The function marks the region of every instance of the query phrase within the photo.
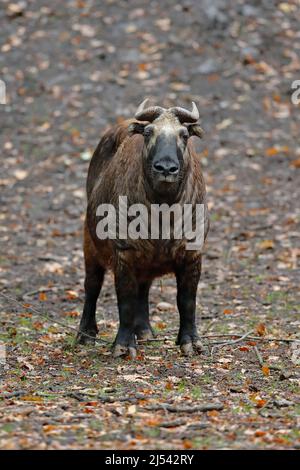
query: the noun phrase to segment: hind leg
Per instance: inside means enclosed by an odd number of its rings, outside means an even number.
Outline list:
[[[138,288],[138,308],[136,313],[135,322],[135,333],[138,339],[144,340],[150,338],[154,337],[153,331],[150,324],[149,315],[149,290],[151,285],[151,281],[147,281],[140,284]]]
[[[124,261],[121,256],[117,264],[115,272],[115,284],[118,304],[119,316],[119,329],[113,345],[113,353],[114,357],[124,356],[129,354],[131,357],[135,357],[137,353],[136,349],[135,328],[135,320],[138,309],[138,282],[131,266],[127,266],[126,257]]]
[[[89,267],[89,269],[86,273],[85,284],[85,299],[83,311],[76,340],[77,344],[93,344],[96,342],[92,339],[97,337],[98,329],[96,322],[96,305],[97,301],[103,282],[105,270],[99,266],[93,266],[93,268]],[[85,336],[85,334],[89,335],[90,337]]]

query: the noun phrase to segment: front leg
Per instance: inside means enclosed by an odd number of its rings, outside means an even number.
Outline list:
[[[197,333],[195,313],[196,309],[196,302],[197,288],[201,273],[201,255],[196,255],[188,258],[182,263],[176,267],[177,291],[177,303],[180,316],[180,326],[176,344],[180,345],[181,350],[184,355],[189,355],[193,353],[193,348],[198,352],[202,352],[203,346]]]
[[[152,328],[150,324],[149,315],[149,290],[151,285],[151,281],[146,281],[139,284],[138,291],[138,309],[135,320],[135,333],[138,339],[142,340],[146,340],[150,338],[153,338],[154,334]]]
[[[115,284],[118,304],[119,316],[119,327],[117,335],[114,342],[113,351],[113,356],[116,357],[127,355],[129,355],[134,358],[137,353],[136,349],[135,330],[135,322],[138,306],[138,284],[133,269],[122,260],[118,262],[115,272]]]

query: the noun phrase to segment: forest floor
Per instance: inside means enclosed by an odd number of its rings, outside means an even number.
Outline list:
[[[0,77],[7,85],[7,105],[0,105],[1,118],[0,337],[0,449],[300,449],[299,344],[292,339],[300,339],[299,300],[299,226],[300,108],[291,102],[291,83],[300,77],[299,2],[222,0],[151,1],[77,0],[4,1],[0,13]],[[107,275],[98,306],[99,340],[95,347],[73,347],[74,331],[78,326],[83,303],[82,225],[85,207],[85,184],[88,162],[104,128],[115,120],[131,117],[144,96],[150,96],[156,104],[190,106],[191,99],[198,103],[206,138],[198,144],[207,184],[211,223],[197,305],[199,329],[207,348],[203,355],[184,358],[174,343],[179,322],[175,302],[175,280],[169,276],[155,282],[151,291],[151,319],[159,341],[140,345],[137,360],[113,359],[109,348],[117,329],[117,312],[112,275]],[[212,343],[233,339],[252,331],[243,341],[219,347]],[[20,301],[16,305],[1,294]]]

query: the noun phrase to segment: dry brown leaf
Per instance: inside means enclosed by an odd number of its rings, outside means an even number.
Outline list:
[[[271,147],[267,149],[266,150],[265,152],[267,156],[273,156],[278,154],[278,148],[274,147]]]
[[[262,369],[263,375],[268,376],[270,375],[270,370],[268,366],[262,366]]]
[[[263,250],[273,249],[274,247],[274,241],[272,240],[263,240],[263,241],[259,243],[259,248]]]
[[[299,159],[293,160],[290,164],[290,166],[292,166],[296,168],[300,168],[300,157]]]
[[[223,314],[227,315],[232,314],[235,312],[231,309],[227,309],[229,308],[223,310]]]
[[[261,323],[259,323],[256,327],[256,333],[260,336],[264,336],[266,333],[266,328],[265,324]]]
[[[48,298],[45,292],[40,292],[39,295],[39,301],[47,301]]]
[[[187,439],[186,438],[183,442],[183,448],[186,449],[192,449],[193,445],[191,441]]]
[[[261,430],[256,430],[255,432],[255,436],[258,437],[262,437],[266,435],[266,432]]]
[[[173,384],[169,381],[167,381],[165,386],[166,390],[172,390],[174,388]]]
[[[24,396],[22,398],[23,401],[27,401],[40,402],[40,403],[43,402],[43,398],[38,396],[28,395]]]

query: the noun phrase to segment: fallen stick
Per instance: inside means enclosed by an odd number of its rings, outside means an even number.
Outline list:
[[[162,422],[157,425],[159,427],[165,428],[178,427],[184,425],[188,424],[187,423],[185,419],[180,418],[172,421],[168,421]]]
[[[76,392],[67,392],[60,396],[70,397],[75,399],[79,401],[98,401],[104,403],[128,402],[137,402],[140,400],[158,399],[160,397],[157,395],[145,395],[137,392],[134,396],[122,397],[107,396],[99,395],[91,393],[78,391]]]
[[[154,405],[148,405],[143,407],[143,409],[151,411],[155,411],[162,410],[171,412],[186,413],[204,412],[208,411],[217,410],[221,410],[225,407],[220,403],[215,403],[193,406],[176,406],[165,403],[160,403],[162,404]]]
[[[111,344],[111,342],[107,340],[100,338],[95,338],[91,336],[84,332],[80,331],[76,328],[66,324],[58,319],[49,317],[47,313],[42,312],[31,306],[25,305],[21,302],[7,295],[0,291],[0,295],[8,301],[16,304],[23,309],[29,310],[53,324],[57,324],[76,333],[80,332],[84,336],[93,340],[97,343]],[[253,331],[252,329],[251,332],[244,335],[236,339],[231,341],[222,342],[218,342],[210,343],[215,345],[212,349],[212,353],[215,347],[222,347],[226,345],[234,344],[242,341],[246,338],[253,340],[281,342],[299,342],[300,344],[300,339],[282,338],[271,338],[251,336],[250,335]],[[238,337],[238,334],[210,334],[208,335],[200,335],[200,338],[204,338],[208,339],[211,338],[234,337]],[[145,344],[149,342],[158,342],[167,341],[170,339],[164,335],[163,339],[159,338],[151,338],[147,340],[139,340],[138,343]],[[168,348],[173,349],[172,346]]]
[[[164,336],[160,338],[150,338],[143,340],[137,340],[138,345],[139,344],[142,344],[150,342],[163,342],[170,341],[172,338]]]
[[[28,394],[28,392],[23,391],[19,390],[21,391],[16,391],[9,393],[5,393],[1,395],[0,394],[0,398],[5,399],[15,398]]]
[[[66,324],[65,323],[53,318],[50,318],[48,314],[44,312],[40,311],[35,308],[31,306],[25,305],[17,300],[7,295],[0,291],[0,295],[6,299],[7,300],[14,303],[23,309],[25,309],[29,310],[43,318],[44,318],[48,321],[53,324],[57,324],[64,327],[66,329],[72,330],[73,331],[77,333],[80,333],[85,336],[96,341],[96,342],[100,342],[108,344],[110,344],[110,342],[101,338],[95,338],[82,331],[81,331],[76,328]]]
[[[255,340],[269,342],[300,342],[300,339],[294,338],[296,339],[288,338],[281,338],[269,337],[257,336],[247,335],[247,339],[251,340]],[[200,338],[204,339],[217,338],[221,338],[228,337],[235,338],[237,339],[232,341],[240,342],[242,338],[241,334],[229,333],[224,334],[208,334],[200,335]],[[168,341],[172,340],[172,337],[164,335],[162,338],[156,337],[158,338],[151,338],[144,340],[138,340],[138,343],[144,344],[152,342],[157,342]],[[228,344],[228,341],[217,341],[216,342],[212,342],[209,344]]]
[[[288,342],[286,343],[293,342],[300,342],[300,339],[296,338],[295,339],[289,338],[277,338],[273,337],[253,336],[250,335],[246,337],[248,338],[246,339],[255,340],[275,342]],[[216,338],[221,337],[219,338],[226,337],[237,337],[241,336],[238,334],[212,334],[210,335],[200,335],[201,338],[208,338],[206,339],[212,338]],[[210,344],[225,344],[229,343],[227,341],[221,342],[218,341]],[[239,341],[242,339],[238,337]]]
[[[83,394],[74,392],[68,392],[70,393],[66,393],[62,395],[62,396],[76,399],[77,401],[82,402],[87,401]]]
[[[27,297],[30,297],[40,293],[48,292],[52,291],[54,292],[59,290],[59,288],[55,286],[51,287],[40,288],[32,291],[27,292],[22,295],[22,299],[25,301],[28,300]],[[65,288],[60,288],[60,290],[63,290]]]
[[[282,368],[280,366],[276,366],[270,365],[264,362],[264,361],[261,355],[257,346],[253,346],[255,347],[253,348],[256,355],[259,363],[261,367],[265,367],[264,366],[268,367],[268,369],[278,371],[282,371]]]
[[[227,345],[232,345],[238,343],[242,341],[251,335],[252,332],[253,334],[253,330],[251,330],[249,331],[239,338],[231,341],[227,341],[219,344],[214,344],[216,345],[212,347],[211,351],[211,355],[213,355],[214,350],[219,347],[220,348]]]
[[[262,357],[257,347],[258,346],[254,346],[254,348],[253,348],[258,360],[261,367],[265,366],[264,365],[264,362]]]
[[[107,403],[126,402],[132,402],[134,403],[139,401],[140,400],[147,400],[155,398],[160,398],[157,396],[153,396],[155,395],[150,396],[138,394],[136,396],[124,397],[106,397],[100,396],[96,397],[97,399],[103,403]]]
[[[212,326],[217,320],[214,318],[213,318],[206,327],[203,333],[205,334],[201,335],[202,338],[206,337],[203,335],[206,335]]]

